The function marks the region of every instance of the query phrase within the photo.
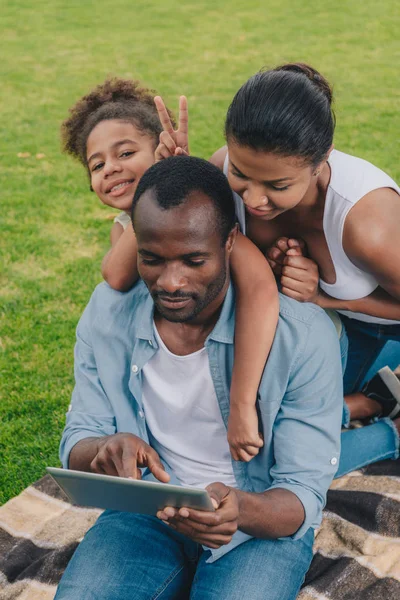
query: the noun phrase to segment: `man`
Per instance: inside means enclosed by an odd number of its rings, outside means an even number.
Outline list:
[[[59,586],[56,600],[88,598],[115,600],[162,598],[225,599],[282,600],[295,598],[312,558],[313,529],[320,523],[326,492],[336,470],[339,453],[342,398],[340,354],[335,329],[319,307],[301,304],[282,296],[279,324],[259,390],[259,412],[264,442],[263,450],[249,463],[232,462],[226,437],[234,336],[234,291],[229,279],[229,259],[237,232],[231,192],[224,176],[215,166],[194,157],[174,157],[156,164],[142,178],[135,193],[132,216],[138,243],[138,266],[142,281],[124,295],[101,283],[95,291],[77,329],[76,385],[61,445],[63,467],[138,478],[144,466],[159,481],[207,487],[216,512],[166,508],[155,517],[111,511],[103,513],[78,548]]]

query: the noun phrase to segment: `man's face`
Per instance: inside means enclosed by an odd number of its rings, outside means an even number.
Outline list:
[[[135,210],[134,225],[138,243],[138,267],[139,273],[149,290],[159,314],[167,320],[175,322],[185,322],[205,314],[205,308],[210,315],[219,307],[225,295],[229,279],[228,274],[229,256],[235,237],[235,230],[230,236],[226,244],[222,245],[219,231],[216,224],[216,216],[214,206],[211,200],[201,192],[194,192],[184,204],[167,210],[162,209],[154,199],[154,192],[150,189],[142,197]]]

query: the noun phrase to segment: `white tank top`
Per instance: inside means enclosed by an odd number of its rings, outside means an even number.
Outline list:
[[[214,481],[220,481],[229,486],[238,487],[234,476],[227,436],[227,431],[223,421],[211,376],[207,352],[205,347],[198,351],[184,356],[175,355],[166,347],[155,326],[155,334],[159,348],[142,370],[143,377],[142,400],[152,446],[171,468],[181,484],[203,488]]]
[[[336,272],[336,280],[335,284],[328,284],[320,278],[320,288],[332,297],[345,300],[353,300],[365,297],[373,292],[379,285],[374,276],[360,269],[353,264],[344,252],[342,240],[345,220],[352,207],[362,198],[371,191],[381,188],[392,188],[400,195],[400,188],[387,174],[367,161],[333,149],[328,160],[331,171],[331,176],[326,196],[323,221],[324,232],[330,254]],[[337,311],[347,316],[366,322],[385,324],[399,324],[399,321],[390,320],[359,313],[347,311]],[[234,194],[237,216],[243,233],[245,233],[245,218],[243,202],[238,194]],[[224,174],[228,175],[228,154],[224,164]],[[237,208],[240,201],[241,211]]]

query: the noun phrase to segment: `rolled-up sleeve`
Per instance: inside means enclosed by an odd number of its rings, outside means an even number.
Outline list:
[[[99,379],[95,354],[92,347],[90,337],[90,324],[91,302],[89,304],[82,316],[77,328],[77,339],[75,347],[75,385],[69,410],[66,417],[66,425],[63,432],[60,447],[60,458],[64,468],[68,468],[69,456],[72,449],[80,440],[90,437],[98,437],[115,434],[116,430],[115,419],[111,405]]]
[[[270,472],[273,482],[271,488],[282,488],[293,492],[299,499],[304,507],[305,519],[298,531],[291,538],[296,539],[302,537],[310,527],[317,527],[320,523],[328,489],[337,470],[340,454],[341,421],[343,401],[342,375],[339,342],[334,328],[328,318],[322,312],[318,312],[309,328],[306,342],[298,353],[298,357],[290,375],[289,383],[274,425],[273,443],[275,462]]]

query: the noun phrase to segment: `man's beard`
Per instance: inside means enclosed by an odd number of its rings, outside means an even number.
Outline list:
[[[152,297],[159,315],[171,322],[184,322],[192,320],[195,318],[216,299],[222,290],[226,282],[226,278],[227,270],[224,264],[217,278],[212,281],[207,288],[203,296],[197,294],[183,293],[178,290],[172,294],[168,294],[164,292],[153,292]],[[168,309],[158,302],[158,296],[168,299],[175,300],[191,298],[194,302],[192,309],[185,313],[185,307],[181,310],[172,311]]]

